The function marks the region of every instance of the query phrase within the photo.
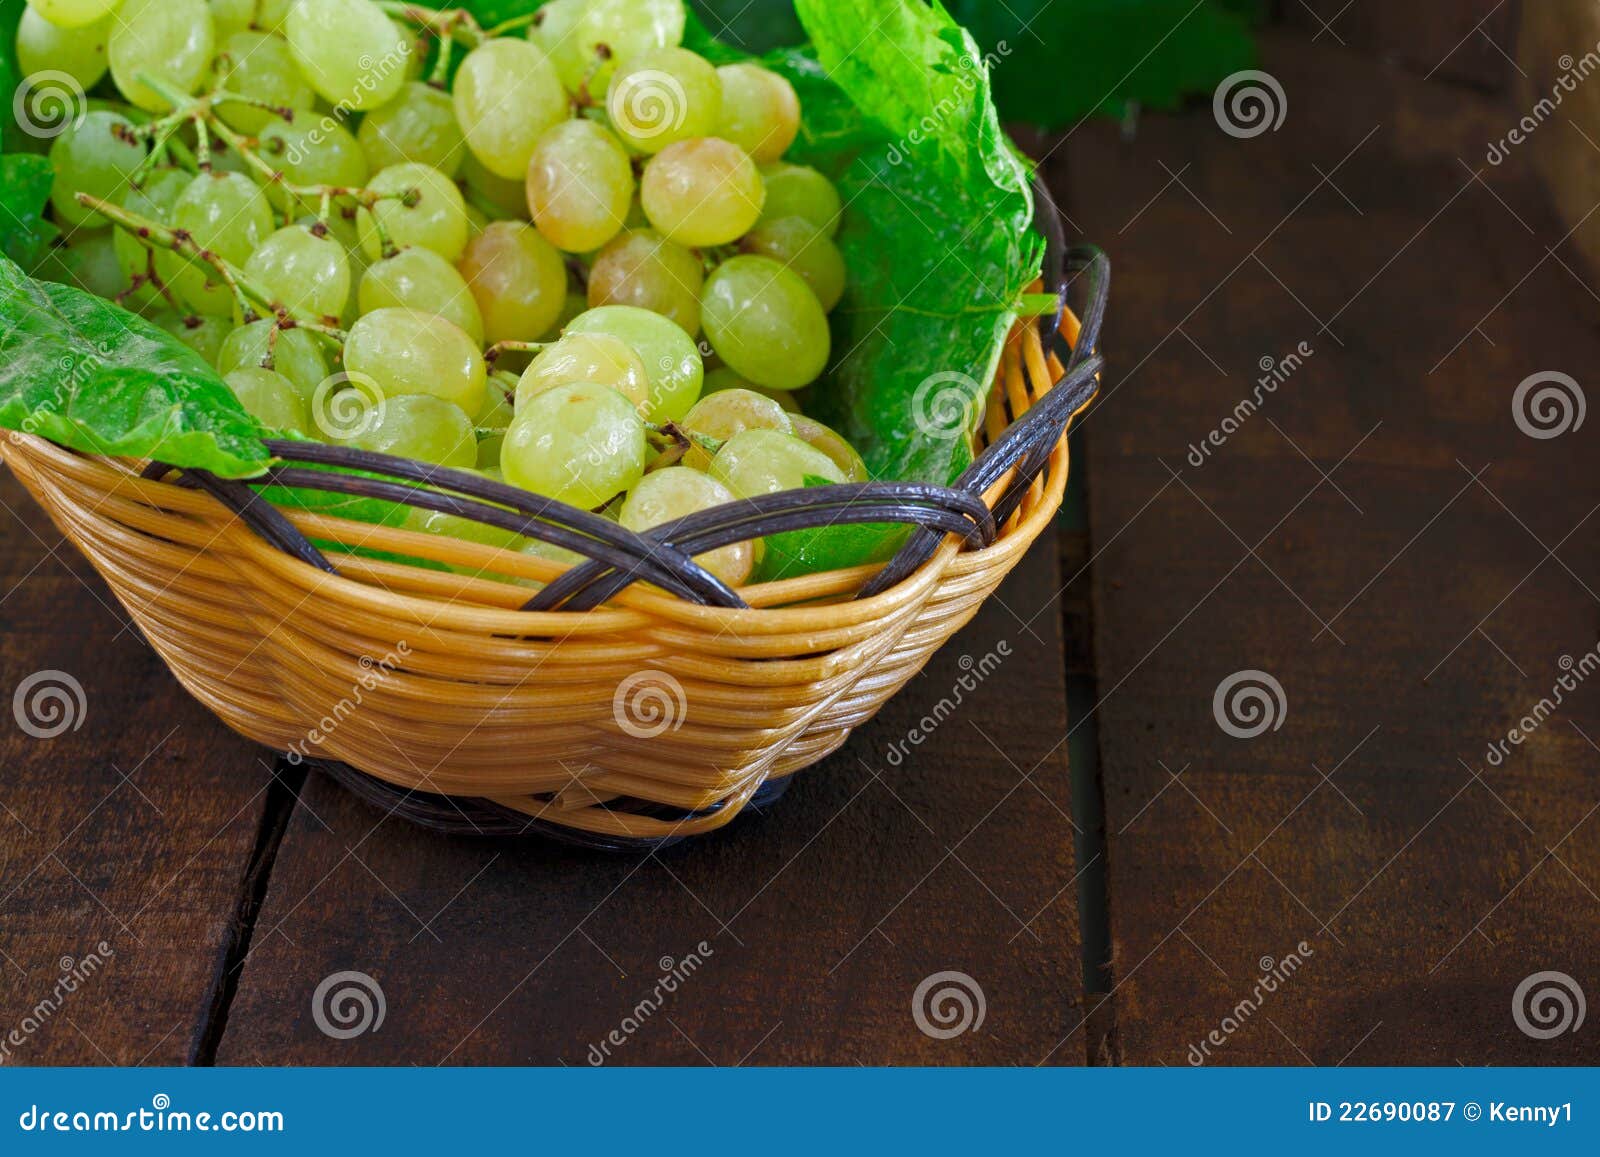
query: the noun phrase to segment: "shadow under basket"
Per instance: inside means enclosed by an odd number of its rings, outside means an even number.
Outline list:
[[[0,454],[65,536],[86,555],[184,686],[236,732],[321,770],[386,812],[453,834],[544,836],[603,850],[646,850],[714,829],[782,794],[792,774],[832,753],[969,620],[1057,513],[1068,477],[1067,425],[1095,394],[1109,267],[1098,249],[1067,251],[1060,315],[1018,325],[1008,339],[979,433],[979,458],[953,487],[890,483],[819,487],[728,505],[637,536],[608,520],[464,473],[317,443],[269,442],[281,464],[249,485],[159,464],[83,455],[28,434],[11,433]],[[915,528],[891,562],[729,590],[691,558],[732,541],[843,522],[900,522]],[[398,501],[526,533],[591,559],[571,566],[489,546],[269,504],[253,487],[265,482]]]

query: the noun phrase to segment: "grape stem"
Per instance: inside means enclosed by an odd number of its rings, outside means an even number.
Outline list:
[[[726,441],[687,430],[673,422],[658,424],[645,422],[647,433],[656,440],[663,440],[675,445],[685,452],[692,447],[700,449],[711,457],[715,457]]]
[[[422,28],[445,44],[458,38],[468,49],[476,47],[493,34],[485,31],[470,11],[460,8],[439,10],[412,3],[381,0],[377,6],[389,15]],[[441,53],[448,62],[449,51]]]
[[[553,343],[546,343],[511,340],[506,340],[494,344],[487,349],[484,355],[485,363],[492,367],[503,354],[510,352],[521,352],[538,353]]]

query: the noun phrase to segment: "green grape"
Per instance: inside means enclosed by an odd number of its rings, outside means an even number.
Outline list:
[[[476,428],[483,430],[506,430],[514,419],[513,398],[518,381],[516,375],[503,372],[497,372],[489,376],[485,405],[474,417]]]
[[[546,342],[551,342],[557,339],[575,319],[589,310],[585,294],[569,288],[561,313],[553,324],[539,340]]]
[[[589,0],[549,0],[537,12],[527,31],[528,40],[541,49],[555,68],[564,87],[569,92],[576,92],[582,84],[588,62],[583,59],[578,47],[577,26]]]
[[[431,250],[419,247],[409,247],[371,264],[361,278],[358,297],[358,310],[362,315],[385,308],[406,308],[440,316],[455,325],[481,346],[484,336],[484,320],[474,297],[458,269]]]
[[[468,414],[476,414],[486,401],[486,370],[478,347],[463,330],[438,316],[412,309],[384,308],[364,315],[350,328],[344,351],[345,368],[352,377],[365,376],[388,398],[410,395],[430,395],[454,404]]]
[[[738,145],[758,163],[763,165],[778,161],[795,141],[801,124],[801,106],[795,90],[787,79],[756,64],[738,63],[717,69],[724,95],[719,121],[715,129],[708,133]]]
[[[370,172],[364,153],[356,140],[347,130],[329,120],[316,124],[303,123],[311,118],[302,118],[293,123],[274,118],[260,133],[259,155],[282,174],[288,183],[300,186],[325,185],[346,188],[359,188],[367,183]],[[286,207],[289,199],[281,189],[269,185],[269,196],[280,209]]]
[[[142,307],[162,298],[159,289],[149,282],[153,276],[168,287],[184,265],[183,259],[168,250],[151,248],[142,243],[131,233],[119,228],[110,231],[115,255],[124,278],[130,285],[137,277],[142,284],[127,299],[131,306]],[[142,185],[128,185],[123,192],[120,202],[124,208],[143,217],[158,221],[170,220],[171,210],[192,179],[188,173],[177,169],[159,168],[145,172]]]
[[[309,110],[315,105],[315,93],[302,77],[285,42],[280,37],[249,30],[234,33],[221,42],[221,51],[213,65],[212,86],[294,112]],[[237,102],[224,102],[216,106],[218,116],[231,127],[247,134],[259,133],[276,116],[267,109]]]
[[[318,94],[335,107],[353,110],[373,110],[394,99],[407,79],[406,66],[414,52],[411,41],[372,0],[300,0],[289,11],[284,26],[285,36],[302,73]]]
[[[207,173],[195,177],[175,202],[171,215],[171,225],[187,232],[195,244],[237,267],[242,267],[254,251],[273,230],[273,213],[264,193],[251,181],[239,173]],[[195,311],[212,316],[230,316],[235,305],[228,289],[212,266],[193,258],[177,274],[173,288],[179,298]]]
[[[686,10],[682,0],[589,0],[575,30],[576,54],[582,65],[590,94],[604,93],[612,75],[618,67],[649,51],[677,46],[682,42],[686,24]]]
[[[723,442],[746,429],[767,429],[790,434],[793,430],[788,414],[776,400],[751,390],[734,388],[715,392],[702,397],[679,424],[688,433]],[[709,469],[712,453],[697,442],[684,457],[684,464],[699,470]]]
[[[505,179],[524,178],[535,147],[542,134],[568,118],[568,100],[557,72],[540,48],[524,40],[492,39],[474,49],[464,58],[454,78],[453,107],[471,151],[492,174]]]
[[[458,187],[437,169],[415,163],[403,163],[385,169],[372,178],[367,187],[373,193],[390,195],[391,199],[379,201],[370,212],[364,209],[358,214],[358,230],[362,247],[370,258],[375,259],[382,255],[384,247],[380,238],[379,224],[395,247],[416,245],[431,249],[453,263],[459,260],[467,244],[469,229],[464,200]],[[414,197],[415,204],[406,203]]]
[[[234,33],[250,30],[256,18],[257,0],[207,0],[213,20],[215,37],[218,44],[225,44]]]
[[[396,98],[365,115],[356,136],[374,173],[408,161],[433,168],[453,179],[459,169],[464,151],[464,137],[449,95],[425,83],[413,81],[406,83]]]
[[[408,515],[404,525],[406,529],[502,549],[520,550],[524,540],[522,535],[470,519],[432,510],[412,509]],[[451,570],[475,576],[479,573],[469,568],[452,566]]]
[[[108,68],[108,44],[113,18],[108,15],[84,27],[65,29],[49,22],[32,6],[23,11],[17,28],[16,43],[17,58],[23,76],[51,72],[66,73],[85,91],[92,89],[105,75]]]
[[[27,6],[49,23],[64,29],[79,29],[95,23],[105,18],[117,7],[121,0],[27,0]]]
[[[473,468],[477,457],[477,441],[471,420],[461,408],[438,397],[419,395],[404,395],[385,399],[366,414],[357,433],[339,440],[361,449],[448,467]]]
[[[57,221],[66,228],[97,228],[109,222],[77,202],[73,196],[80,191],[113,202],[120,197],[129,179],[145,159],[146,151],[142,145],[123,136],[133,126],[127,118],[108,111],[90,111],[76,126],[68,128],[52,142],[49,158],[55,173],[50,198]]]
[[[215,360],[219,372],[226,374],[240,368],[271,368],[291,384],[305,403],[309,406],[319,386],[329,378],[330,367],[324,344],[315,334],[301,328],[279,329],[272,319],[262,319],[233,330],[226,335]],[[309,425],[302,429],[308,434],[315,433]]]
[[[272,234],[251,254],[244,267],[247,276],[267,291],[275,304],[283,306],[292,314],[308,314],[316,318],[338,320],[350,293],[351,271],[347,255],[338,242],[300,225],[289,225]]]
[[[183,94],[195,93],[208,73],[215,47],[214,29],[210,10],[204,0],[125,0],[115,18],[108,45],[108,59],[112,77],[127,100],[141,109],[154,112],[168,111],[172,106],[168,100],[134,78],[142,73]]]
[[[568,323],[567,334],[602,334],[618,338],[636,352],[645,366],[649,381],[649,401],[643,412],[647,421],[659,424],[681,420],[699,398],[704,379],[704,364],[695,342],[683,329],[660,314],[629,306],[605,306],[584,312]]]
[[[701,324],[700,297],[704,282],[703,263],[694,253],[666,239],[653,230],[641,229],[620,234],[597,255],[589,275],[588,301],[592,306],[623,305],[646,309],[666,317],[692,336],[699,332]]]
[[[155,318],[156,323],[194,351],[212,365],[216,365],[221,350],[231,328],[231,323],[225,319],[217,317],[184,316],[174,313],[162,313]]]
[[[299,0],[251,0],[257,9],[252,25],[261,30],[281,33],[286,23],[290,11]]]
[[[791,416],[800,413],[801,407],[788,390],[774,390],[751,383],[726,366],[720,366],[715,369],[707,371],[702,396],[731,389],[747,389],[774,399]]]
[[[468,221],[468,237],[469,243],[480,235],[490,222],[490,218],[479,208],[468,201],[464,206]]]
[[[833,483],[845,483],[846,476],[829,456],[793,435],[770,429],[751,429],[736,434],[725,443],[712,462],[710,474],[729,488],[737,498],[753,498],[761,495],[806,488],[808,477],[821,478]]]
[[[129,288],[131,279],[123,273],[114,248],[113,230],[78,231],[51,249],[42,262],[36,276],[79,288],[104,298],[116,299]]]
[[[861,456],[845,438],[829,427],[803,414],[793,413],[789,416],[794,435],[829,457],[849,482],[864,482],[869,480],[870,475]]]
[[[482,314],[484,339],[491,344],[511,340],[531,341],[546,332],[559,316],[566,301],[567,273],[561,254],[530,225],[510,221],[490,223],[468,246],[459,268]]]
[[[521,406],[503,444],[501,464],[507,483],[580,508],[593,509],[635,486],[643,476],[649,453],[645,427],[633,403],[612,389],[587,382],[557,387],[529,400],[525,408]]]
[[[284,376],[271,370],[257,367],[242,367],[226,373],[224,379],[246,411],[271,431],[308,433],[310,423],[304,399]]]
[[[805,281],[782,264],[767,257],[739,256],[724,263],[708,278],[702,300],[703,322],[710,343],[726,364],[752,382],[774,389],[797,389],[810,384],[825,370],[832,347],[827,315]]]
[[[541,352],[519,379],[515,394],[515,411],[520,415],[532,399],[554,389],[571,384],[591,384],[610,388],[633,403],[643,414],[649,402],[649,378],[645,366],[637,354],[623,341],[610,335],[569,333]]]
[[[622,146],[608,129],[592,121],[576,118],[553,127],[540,138],[531,156],[527,176],[527,198],[533,221],[544,236],[559,249],[572,253],[586,253],[599,249],[621,230],[636,187],[631,164]]]
[[[759,221],[765,223],[789,217],[800,217],[810,222],[831,238],[838,233],[843,203],[837,190],[829,179],[813,168],[781,162],[761,169],[766,189],[766,201]]]
[[[740,241],[740,250],[747,254],[769,257],[786,265],[806,281],[826,311],[831,312],[843,296],[848,276],[844,258],[833,241],[814,224],[802,217],[786,217],[761,223]]]
[[[674,47],[643,53],[624,64],[610,81],[606,107],[611,126],[623,143],[640,153],[655,154],[677,142],[713,135],[717,126],[723,98],[717,71],[701,56],[685,49]]]
[[[506,435],[503,430],[479,439],[477,450],[477,468],[483,470],[490,467],[494,467],[498,475],[498,468]]]
[[[475,201],[489,209],[497,219],[527,219],[529,211],[526,189],[525,169],[514,179],[502,178],[489,171],[469,148],[464,152],[458,177],[470,195],[466,198],[470,204]]]
[[[737,146],[713,137],[675,143],[649,160],[641,185],[642,204],[653,226],[674,242],[694,249],[732,243],[748,231],[760,217],[765,197],[762,175],[753,161]]]
[[[630,492],[619,511],[619,521],[623,527],[641,533],[702,511],[716,508],[736,501],[735,495],[723,484],[703,473],[680,465],[647,474]],[[755,543],[747,541],[729,545],[694,557],[701,566],[730,586],[739,586],[749,579],[755,560]]]

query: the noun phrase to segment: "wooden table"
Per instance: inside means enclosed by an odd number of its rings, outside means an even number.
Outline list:
[[[585,1063],[614,1030],[611,1063],[1185,1064],[1214,1031],[1208,1063],[1576,1062],[1600,1060],[1594,1031],[1535,1041],[1515,1027],[1511,993],[1529,973],[1559,969],[1600,995],[1600,691],[1585,684],[1496,765],[1485,754],[1600,637],[1600,494],[1589,425],[1549,440],[1522,434],[1510,408],[1517,383],[1542,370],[1585,378],[1600,361],[1595,288],[1518,157],[1491,169],[1480,158],[1507,116],[1500,106],[1303,38],[1271,43],[1265,67],[1291,83],[1285,126],[1250,140],[1220,133],[1207,108],[1143,120],[1133,141],[1097,122],[1043,147],[1075,233],[1105,245],[1116,264],[1106,389],[1080,434],[1087,517],[1041,543],[978,619],[874,721],[774,807],[706,840],[643,859],[579,854],[540,844],[443,838],[404,826],[231,735],[185,696],[98,581],[8,477],[0,493],[0,642],[7,691],[38,670],[69,671],[86,690],[83,726],[49,740],[0,728],[0,1031],[34,1018],[10,1063]],[[367,973],[385,996],[382,1027],[347,1040],[326,1035],[311,1014],[317,985],[343,971]],[[982,1026],[945,1040],[918,1028],[913,993],[936,972],[964,972],[984,997]],[[1283,688],[1276,729],[1235,739],[1213,713],[1218,686],[1252,670]],[[888,751],[1002,640],[1012,654],[906,764]],[[1292,352],[1299,360],[1210,454],[1190,454]],[[99,971],[39,1017],[38,1002],[93,953]],[[694,956],[695,975],[642,1013],[662,974]],[[1294,974],[1245,1009],[1262,971]]]

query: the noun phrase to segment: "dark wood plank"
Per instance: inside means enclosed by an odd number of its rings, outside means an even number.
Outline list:
[[[445,838],[406,827],[314,778],[285,839],[218,1057],[222,1063],[589,1063],[590,1051],[652,994],[663,969],[701,952],[705,964],[613,1053],[615,1063],[770,1064],[1084,1062],[1082,1041],[1055,1050],[1081,1015],[1070,791],[1065,757],[1063,675],[1055,541],[1045,538],[989,605],[883,713],[765,814],[746,816],[721,833],[644,860],[576,854],[538,844]],[[318,983],[340,970],[366,972],[382,988],[388,1012],[380,1030],[341,1042],[320,1032],[311,1011]],[[940,971],[962,971],[982,988],[987,1012],[981,1028],[949,1040],[930,1039],[912,1019],[912,997],[920,982]],[[968,667],[1002,646],[1011,652],[909,762],[891,766],[887,751],[955,688]]]
[[[262,823],[271,773],[256,747],[230,733],[182,690],[87,563],[68,545],[8,471],[0,470],[0,644],[7,706],[23,682],[48,671],[33,693],[59,687],[69,699],[6,716],[0,730],[0,1044],[6,1064],[177,1064],[202,1059],[225,955],[234,935],[242,887]],[[47,737],[70,716],[78,725]],[[45,738],[23,730],[23,718]]]
[[[1563,233],[1521,159],[1478,174],[1483,147],[1510,113],[1347,51],[1274,40],[1264,66],[1293,83],[1283,129],[1248,141],[1221,134],[1208,113],[1144,120],[1132,144],[1104,125],[1084,129],[1070,141],[1071,213],[1111,248],[1118,274],[1107,338],[1114,362],[1105,398],[1087,418],[1102,749],[1107,816],[1117,1055],[1128,1063],[1181,1065],[1230,1016],[1241,1023],[1210,1058],[1217,1063],[1567,1063],[1600,1059],[1596,1033],[1532,1040],[1512,1020],[1513,991],[1530,974],[1557,969],[1600,992],[1600,718],[1600,679],[1584,683],[1498,764],[1485,751],[1553,690],[1566,662],[1594,649],[1600,620],[1600,479],[1594,471],[1595,421],[1553,440],[1527,437],[1513,420],[1513,393],[1529,374],[1567,371],[1589,389],[1600,354],[1594,278],[1561,245]],[[1269,672],[1286,695],[1280,729],[1233,739],[1213,717],[1218,685],[1248,669]],[[1313,352],[1200,466],[1189,454],[1253,391],[1263,367],[1304,343]],[[1257,978],[1306,942],[1300,971],[1250,1009]]]
[[[1286,22],[1307,32],[1322,44],[1355,48],[1398,63],[1429,78],[1459,82],[1493,92],[1504,91],[1516,76],[1515,59],[1520,0],[1407,0],[1403,4],[1385,0],[1287,0],[1283,9]],[[1536,0],[1536,6],[1549,5],[1553,0]]]

